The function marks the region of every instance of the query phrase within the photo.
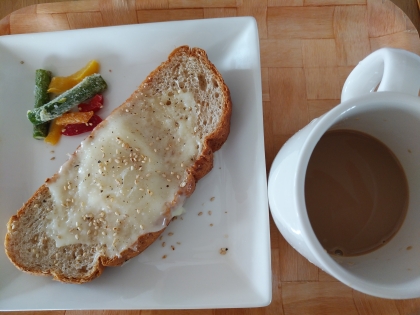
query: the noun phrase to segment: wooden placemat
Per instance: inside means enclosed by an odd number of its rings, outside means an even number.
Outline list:
[[[420,54],[420,40],[416,29],[406,15],[389,0],[142,0],[83,0],[79,1],[37,4],[20,9],[0,20],[0,35],[41,32],[138,23],[251,15],[257,19],[260,37],[266,157],[268,171],[277,152],[289,137],[309,122],[339,103],[341,88],[346,77],[357,63],[371,52],[385,46],[405,49]],[[268,307],[255,309],[200,310],[178,311],[54,311],[50,314],[139,314],[143,315],[172,314],[218,315],[227,314],[276,314],[295,315],[308,314],[373,315],[380,314],[411,315],[420,314],[420,299],[404,300],[387,300],[365,295],[342,284],[303,258],[285,241],[271,220],[271,232],[273,295],[272,303]]]

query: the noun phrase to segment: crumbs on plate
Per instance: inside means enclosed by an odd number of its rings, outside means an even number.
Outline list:
[[[219,254],[220,253],[222,255],[226,255],[226,254],[228,250],[228,248],[220,248]]]

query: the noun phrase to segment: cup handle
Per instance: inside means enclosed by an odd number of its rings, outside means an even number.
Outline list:
[[[342,90],[341,101],[343,102],[352,98],[373,92],[375,92],[376,87],[378,92],[383,91],[388,91],[399,92],[417,96],[419,95],[420,83],[420,57],[413,53],[400,49],[386,48],[382,48],[369,55],[364,59],[355,67],[346,80]]]

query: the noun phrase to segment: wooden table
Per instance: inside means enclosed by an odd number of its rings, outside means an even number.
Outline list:
[[[162,21],[250,15],[254,16],[258,23],[260,38],[267,170],[269,169],[276,153],[288,138],[311,120],[339,103],[341,87],[347,75],[357,63],[372,51],[385,46],[403,48],[420,54],[420,41],[416,27],[420,30],[420,18],[416,0],[394,0],[406,14],[389,0],[188,0],[85,0],[69,2],[58,0],[0,0],[0,35],[84,28],[100,26]],[[143,315],[176,314],[213,315],[232,314],[278,314],[293,315],[310,314],[371,315],[382,314],[411,315],[420,314],[420,299],[404,300],[386,300],[365,295],[342,284],[310,263],[296,252],[283,238],[271,220],[271,232],[273,295],[272,303],[266,308],[172,311],[53,311],[40,313],[73,315],[80,314],[139,314]],[[32,314],[32,311],[18,314]]]

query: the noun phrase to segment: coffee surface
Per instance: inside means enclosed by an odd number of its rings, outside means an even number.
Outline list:
[[[403,168],[394,154],[383,143],[369,135],[360,132],[348,130],[336,130],[325,133],[316,146],[310,159],[307,170],[305,182],[305,199],[308,215],[315,234],[326,251],[331,254],[346,256],[353,256],[360,255],[373,251],[386,243],[396,234],[403,222],[407,212],[409,191],[406,177]]]

